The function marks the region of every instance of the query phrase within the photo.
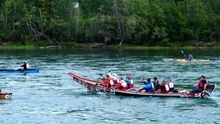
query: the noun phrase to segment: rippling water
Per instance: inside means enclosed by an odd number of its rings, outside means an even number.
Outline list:
[[[86,91],[85,88],[72,81],[71,77],[66,74],[71,71],[81,75],[93,79],[98,79],[99,73],[106,74],[109,70],[122,76],[128,75],[132,75],[137,85],[142,77],[146,78],[151,77],[158,76],[160,81],[169,76],[174,81],[177,87],[190,89],[194,84],[198,82],[198,77],[203,74],[207,76],[209,81],[214,81],[219,85],[220,77],[220,50],[194,50],[188,51],[193,54],[195,59],[209,59],[209,62],[177,62],[174,60],[182,57],[180,51],[176,50],[152,50],[130,51],[108,50],[59,50],[1,50],[0,59],[0,68],[11,68],[15,69],[19,66],[18,62],[27,60],[33,68],[40,68],[40,74],[30,74],[26,75],[18,74],[0,74],[0,87],[5,91],[13,92],[13,100],[0,100],[0,123],[7,124],[33,123],[37,124],[46,123],[46,124],[61,123],[67,124],[72,123],[205,123],[220,123],[220,91],[219,86],[209,99],[168,98],[144,97],[140,98],[116,96],[102,93],[92,94]]]

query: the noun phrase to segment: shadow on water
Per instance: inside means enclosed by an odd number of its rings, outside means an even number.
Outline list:
[[[194,110],[196,107],[201,108],[207,108],[212,107],[210,108],[215,108],[219,107],[219,105],[217,101],[212,98],[205,99],[201,98],[197,98],[193,99],[189,98],[190,99],[187,99],[181,102],[176,105],[175,104],[174,110],[183,111],[190,110]]]

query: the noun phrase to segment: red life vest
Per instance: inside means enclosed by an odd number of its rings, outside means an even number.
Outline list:
[[[118,83],[115,88],[118,89],[122,90],[123,91],[127,90],[127,88],[121,85],[123,84],[119,83]]]
[[[200,88],[204,88],[206,83],[208,82],[205,80],[201,80],[198,85]]]
[[[111,87],[110,80],[110,78],[109,80],[108,78],[104,80],[103,84],[107,86],[107,87]]]

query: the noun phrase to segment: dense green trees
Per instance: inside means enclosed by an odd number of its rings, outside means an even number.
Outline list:
[[[57,45],[61,41],[65,41],[70,40],[80,42],[98,42],[110,44],[115,43],[119,44],[123,42],[141,44],[151,44],[149,45],[165,44],[171,42],[200,41],[200,40],[207,41],[216,41],[220,40],[220,0],[0,0],[0,42],[23,42],[45,40]]]

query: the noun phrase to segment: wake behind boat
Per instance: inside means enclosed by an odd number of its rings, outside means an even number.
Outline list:
[[[23,74],[30,73],[39,73],[39,69],[28,69],[24,70],[20,69],[17,70],[13,69],[0,69],[0,73],[4,74],[17,73],[25,73]]]
[[[163,97],[173,97],[190,98],[206,98],[210,97],[211,94],[214,90],[216,86],[214,83],[212,83],[208,84],[206,89],[204,92],[194,93],[184,90],[179,91],[174,93],[174,92],[163,93],[159,92],[138,92],[139,90],[139,88],[135,88],[126,90],[120,90],[112,88],[111,88],[101,85],[101,82],[95,80],[91,80],[77,75],[71,72],[67,73],[76,81],[80,84],[86,87],[88,89],[86,90],[97,92],[110,92],[116,95],[129,96],[142,96]]]

